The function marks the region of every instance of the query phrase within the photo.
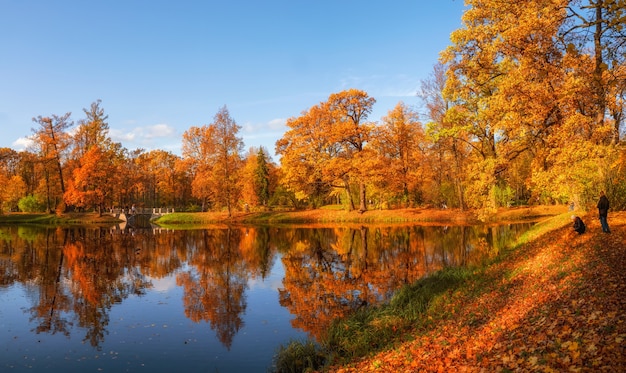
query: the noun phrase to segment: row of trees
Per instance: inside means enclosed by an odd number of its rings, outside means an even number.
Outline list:
[[[350,207],[354,196],[358,196],[361,211],[365,208],[365,190],[373,200],[412,205],[427,204],[445,204],[450,206],[492,209],[514,203],[537,203],[572,202],[588,206],[603,188],[611,195],[614,207],[623,208],[626,202],[626,153],[622,141],[626,88],[626,0],[531,0],[523,2],[492,0],[468,0],[462,28],[451,34],[452,44],[444,51],[431,76],[422,83],[419,95],[424,104],[426,124],[420,124],[414,111],[401,103],[377,124],[366,122],[374,101],[364,92],[353,90],[331,95],[327,101],[312,107],[301,116],[288,121],[289,130],[277,144],[285,184],[300,196],[324,198],[343,189]]]
[[[100,212],[112,207],[125,207],[135,204],[147,206],[173,206],[190,209],[228,208],[229,214],[235,205],[268,205],[270,201],[270,188],[274,188],[276,170],[265,149],[251,149],[246,156],[242,155],[243,141],[236,136],[239,128],[224,107],[216,114],[214,123],[200,128],[192,127],[183,136],[183,158],[162,150],[146,151],[142,149],[130,151],[110,139],[106,115],[99,100],[84,110],[85,118],[78,121],[76,129],[69,114],[34,118],[33,144],[29,151],[17,152],[8,148],[0,149],[0,201],[4,210],[43,211],[65,211],[75,209],[94,209]]]
[[[292,207],[317,206],[328,203],[343,203],[348,209],[363,211],[375,207],[432,205],[491,209],[512,203],[589,202],[604,188],[612,198],[614,207],[623,207],[626,202],[626,156],[621,139],[626,93],[626,0],[531,0],[523,2],[504,2],[497,0],[468,0],[462,28],[451,34],[452,44],[443,52],[430,77],[422,82],[419,95],[426,111],[421,122],[417,111],[401,102],[377,123],[369,120],[375,100],[362,90],[352,89],[335,93],[287,122],[288,130],[276,144],[276,153],[281,157],[279,166],[273,163],[266,149],[250,149],[245,155],[237,124],[225,106],[218,111],[211,124],[191,128],[183,134],[182,157],[163,151],[127,150],[109,138],[107,118],[98,101],[90,105],[75,131],[69,115],[34,118],[33,150],[19,153],[4,148],[0,152],[0,196],[4,209],[15,208],[20,199],[25,207],[41,202],[49,209],[124,206],[133,203],[228,210],[259,206],[286,205]]]

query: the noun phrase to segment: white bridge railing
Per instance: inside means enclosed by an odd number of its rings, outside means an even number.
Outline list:
[[[127,216],[138,215],[144,215],[159,216],[176,212],[175,211],[174,208],[162,207],[157,208],[135,207],[129,208],[113,208],[109,209],[108,213],[114,216],[119,216],[123,215]]]

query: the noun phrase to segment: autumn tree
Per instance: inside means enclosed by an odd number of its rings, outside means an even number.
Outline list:
[[[464,194],[464,170],[466,166],[468,147],[459,137],[460,135],[446,119],[446,114],[452,103],[445,97],[444,92],[446,81],[446,66],[437,62],[428,78],[421,81],[420,88],[418,95],[424,106],[425,111],[424,115],[428,121],[425,127],[428,146],[425,153],[425,167],[431,179],[430,186],[427,190],[429,200],[438,204],[442,202],[461,209],[465,209]]]
[[[26,184],[19,171],[21,157],[15,150],[8,148],[0,148],[0,213],[16,208],[20,198],[26,196],[27,192]]]
[[[143,152],[134,158],[133,167],[135,172],[134,185],[131,189],[136,192],[133,201],[140,200],[145,204],[156,207],[165,206],[172,206],[176,205],[179,186],[184,184],[176,167],[179,157],[170,152],[162,150],[153,150],[148,152]]]
[[[107,121],[108,117],[100,106],[100,99],[91,105],[90,109],[84,109],[86,118],[79,121],[79,126],[73,137],[73,143],[74,147],[72,152],[73,162],[72,177],[68,185],[64,198],[66,203],[81,208],[96,207],[99,213],[103,212],[105,205],[112,203],[114,192],[118,184],[118,174],[122,150],[121,145],[112,141],[108,135],[109,129]]]
[[[16,175],[9,177],[5,175],[0,175],[0,213],[6,210],[12,210],[18,208],[18,203],[21,198],[25,196],[25,184],[22,178],[18,175]]]
[[[337,143],[339,152],[330,160],[328,169],[324,170],[337,179],[343,181],[348,192],[351,208],[355,209],[349,189],[350,183],[356,183],[358,187],[359,211],[363,212],[367,210],[366,185],[374,158],[374,154],[367,147],[374,124],[366,122],[375,102],[374,98],[368,96],[367,92],[351,89],[331,95],[327,102],[328,108],[332,122],[331,127],[331,142]]]
[[[192,127],[183,133],[182,138],[182,146],[183,164],[178,166],[187,171],[192,181],[191,185],[192,195],[201,201],[202,211],[205,211],[206,207],[211,204],[214,199],[214,192],[210,186],[209,179],[210,163],[212,154],[214,150],[213,137],[213,128],[207,125],[200,127]]]
[[[351,191],[353,184],[358,188],[359,212],[367,210],[366,187],[374,156],[367,146],[374,125],[366,121],[376,100],[362,91],[351,89],[330,95],[327,101],[314,106],[297,118],[292,118],[287,121],[287,126],[291,127],[277,143],[276,152],[282,156],[281,160],[284,170],[285,182],[303,197],[325,194],[327,188],[340,188],[344,190],[351,210],[356,209]]]
[[[624,81],[626,77],[624,66],[626,59],[626,0],[588,0],[586,1],[570,1],[567,5],[567,20],[563,23],[559,35],[566,45],[567,53],[578,56],[581,66],[588,63],[590,67],[590,74],[583,76],[591,88],[590,95],[593,105],[585,111],[586,115],[592,117],[596,126],[602,128],[605,124],[607,114],[612,116],[613,128],[611,140],[615,142],[619,139],[620,129],[623,119]]]
[[[549,139],[563,123],[562,98],[564,76],[561,68],[562,56],[555,43],[558,30],[565,16],[564,1],[539,0],[522,3],[488,1],[468,1],[469,8],[463,16],[464,27],[454,32],[451,37],[453,44],[442,54],[443,62],[448,65],[448,74],[444,93],[452,105],[446,112],[445,120],[452,125],[447,134],[464,142],[471,150],[472,161],[468,170],[470,179],[466,191],[474,207],[497,207],[501,201],[496,201],[497,190],[507,187],[507,179],[510,168],[519,158],[529,153],[534,154],[537,161],[546,160],[546,151]]]
[[[192,127],[183,134],[183,157],[188,160],[193,177],[192,187],[193,195],[205,201],[210,201],[218,207],[226,207],[229,217],[240,196],[240,180],[242,163],[241,154],[243,147],[243,141],[237,135],[241,128],[230,115],[225,105],[215,114],[213,123],[202,127]]]
[[[276,153],[281,156],[281,183],[287,191],[292,192],[296,201],[307,201],[314,206],[319,206],[330,191],[333,185],[333,180],[329,180],[323,172],[326,163],[338,153],[338,145],[332,142],[330,136],[330,118],[324,104],[318,104],[303,112],[301,116],[288,119],[285,125],[289,128],[276,143]]]
[[[33,118],[33,122],[38,124],[40,128],[33,128],[34,139],[40,154],[40,159],[43,165],[46,197],[47,210],[50,211],[52,207],[51,200],[52,197],[51,190],[55,189],[51,182],[51,175],[56,174],[55,182],[58,183],[59,192],[53,195],[61,198],[65,192],[65,188],[63,170],[63,159],[64,153],[69,145],[69,129],[75,124],[70,120],[71,112],[61,116],[55,115],[47,117],[38,116],[37,118]]]
[[[374,129],[371,143],[379,158],[377,183],[382,191],[409,204],[415,205],[420,201],[421,186],[424,181],[422,174],[425,147],[423,130],[417,113],[400,101],[395,108],[389,111],[387,116],[382,118],[382,123]]]

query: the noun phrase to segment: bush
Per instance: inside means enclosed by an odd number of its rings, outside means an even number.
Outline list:
[[[326,360],[325,355],[313,341],[292,341],[286,346],[280,346],[277,354],[274,359],[274,364],[272,368],[272,372],[283,373],[296,373],[314,371],[320,370],[324,365]]]
[[[46,207],[44,203],[38,199],[35,195],[30,195],[20,199],[18,202],[18,208],[23,212],[33,213],[38,212],[44,212]]]

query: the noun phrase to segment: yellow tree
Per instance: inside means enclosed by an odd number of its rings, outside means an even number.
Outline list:
[[[268,206],[273,192],[276,186],[276,167],[267,154],[267,150],[262,146],[258,148],[251,147],[245,157],[241,178],[242,182],[241,188],[242,198],[244,202],[250,206]]]
[[[230,218],[232,210],[236,205],[240,195],[240,178],[242,163],[241,153],[244,145],[242,139],[236,135],[241,128],[230,115],[226,105],[217,111],[212,125],[215,129],[215,155],[213,159],[211,178],[217,201],[223,206],[226,206]]]
[[[24,181],[20,176],[19,191],[21,193],[15,194],[16,191],[12,185],[12,181],[18,174],[20,160],[20,156],[15,150],[8,148],[0,148],[0,213],[4,212],[5,208],[10,209],[12,205],[16,205],[15,197],[21,197],[25,195],[26,191]]]
[[[178,184],[182,182],[176,164],[179,159],[179,157],[170,152],[162,150],[154,150],[138,155],[134,162],[137,167],[136,171],[138,176],[135,189],[142,194],[141,201],[145,204],[156,207],[165,206],[174,206],[176,203],[178,188]]]
[[[22,178],[18,175],[14,175],[10,177],[0,174],[0,213],[4,211],[5,209],[10,210],[17,208],[19,199],[26,195],[25,190],[25,183]]]
[[[446,66],[440,63],[436,63],[429,77],[422,81],[418,95],[424,104],[426,111],[426,116],[429,120],[426,124],[426,131],[428,147],[424,164],[427,173],[430,177],[426,192],[426,199],[438,204],[443,202],[452,206],[456,206],[462,210],[465,208],[463,183],[465,178],[465,172],[469,148],[460,137],[461,133],[454,130],[453,126],[446,119],[446,113],[452,103],[443,95],[446,83]]]
[[[467,2],[470,7],[463,16],[464,27],[454,32],[451,38],[454,44],[442,54],[443,62],[449,66],[445,92],[453,104],[446,114],[446,120],[453,125],[448,134],[465,142],[472,151],[473,161],[469,170],[470,180],[467,191],[475,207],[495,207],[503,201],[496,201],[497,190],[506,186],[508,168],[521,156],[544,149],[546,139],[563,121],[561,103],[563,72],[559,67],[562,62],[562,55],[555,44],[559,28],[565,17],[565,5],[567,1],[537,0],[520,3],[489,0],[471,0]]]
[[[338,180],[344,181],[347,191],[351,209],[355,209],[349,187],[351,182],[358,184],[359,212],[367,211],[366,183],[371,170],[371,164],[374,160],[374,153],[369,151],[367,147],[373,127],[372,123],[366,122],[376,100],[363,91],[354,89],[349,89],[330,96],[326,103],[332,119],[331,132],[331,142],[339,145],[339,151],[331,160],[328,167],[325,171]]]
[[[307,200],[314,206],[320,205],[332,187],[333,180],[328,180],[323,172],[326,163],[339,152],[338,145],[330,140],[330,116],[323,103],[312,107],[299,117],[288,119],[286,125],[290,129],[284,133],[282,138],[276,142],[276,153],[281,156],[281,182],[289,191],[293,192],[297,200]]]
[[[626,58],[626,0],[586,0],[582,1],[569,1],[567,9],[567,21],[562,24],[560,35],[561,39],[566,43],[568,53],[580,57],[582,64],[589,63],[591,68],[588,74],[578,75],[589,85],[590,90],[586,98],[592,100],[592,105],[584,109],[583,114],[590,117],[600,131],[607,124],[612,125],[612,131],[609,140],[615,143],[619,138],[621,125],[623,121],[623,115],[624,105],[615,105],[616,101],[623,100],[623,83],[626,78],[624,69]],[[611,115],[611,121],[607,123],[607,115]]]
[[[417,113],[406,106],[403,102],[399,102],[394,109],[390,110],[387,116],[383,117],[381,125],[374,130],[374,135],[371,144],[375,149],[379,158],[379,166],[375,168],[379,171],[379,183],[384,190],[410,204],[415,204],[419,202],[420,186],[424,181],[420,171],[423,165],[424,139],[424,133]]]
[[[203,126],[201,127],[192,127],[183,133],[182,140],[182,150],[183,160],[180,162],[179,167],[186,170],[192,181],[191,185],[192,195],[201,201],[202,211],[205,211],[207,205],[210,205],[213,198],[213,191],[210,187],[208,174],[210,167],[211,156],[214,151],[213,134],[214,128],[209,126]]]
[[[225,105],[217,113],[214,118],[214,122],[201,128],[193,127],[183,135],[183,156],[189,160],[193,179],[192,185],[193,195],[205,201],[211,201],[218,207],[225,207],[231,217],[232,211],[240,196],[240,179],[242,163],[241,154],[243,147],[243,142],[237,135],[240,128],[230,115]]]
[[[51,183],[51,179],[52,175],[56,175],[55,180],[60,189],[58,194],[53,197],[61,199],[65,190],[63,170],[63,161],[64,153],[69,145],[69,135],[68,130],[74,125],[70,118],[71,113],[69,112],[62,116],[53,115],[49,117],[38,116],[32,120],[41,127],[31,129],[35,135],[33,138],[39,150],[41,162],[43,163],[47,207],[47,211],[51,210],[51,190],[56,189]]]
[[[244,162],[241,175],[242,179],[241,196],[244,202],[245,206],[256,206],[260,205],[259,199],[255,191],[254,184],[254,178],[255,172],[257,165],[257,154],[254,149],[250,149],[250,151],[246,154],[244,158]]]
[[[351,192],[351,185],[357,185],[359,200],[359,211],[363,212],[367,209],[366,200],[366,186],[374,155],[366,148],[374,125],[366,121],[376,101],[361,90],[351,89],[331,95],[327,101],[312,107],[300,117],[288,119],[287,124],[290,128],[277,143],[276,152],[281,155],[281,163],[284,174],[284,182],[300,197],[318,199],[313,203],[317,206],[331,188],[340,188],[344,190],[351,210],[356,209]]]

